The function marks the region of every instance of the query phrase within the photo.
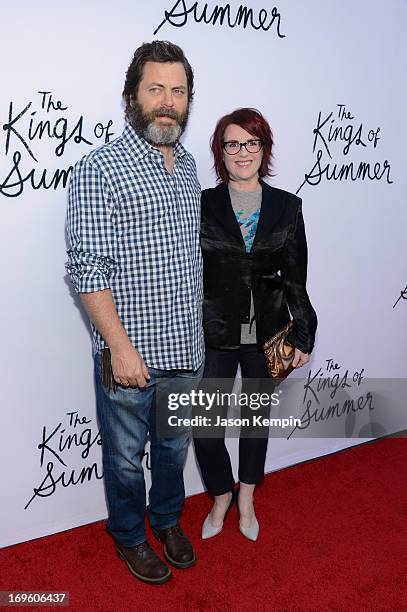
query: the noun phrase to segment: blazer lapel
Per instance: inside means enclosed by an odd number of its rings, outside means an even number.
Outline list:
[[[217,219],[219,223],[226,231],[237,239],[243,248],[245,248],[244,242],[238,221],[232,207],[228,186],[224,183],[215,188],[216,198],[213,198],[212,203],[213,204],[212,209],[213,214]]]
[[[253,243],[252,249],[255,247],[256,243],[260,241],[264,236],[271,233],[273,228],[276,224],[283,213],[285,206],[283,197],[280,191],[273,188],[266,183],[262,182],[262,200],[258,224],[257,229]]]
[[[252,250],[262,238],[270,234],[283,213],[285,208],[284,198],[280,190],[273,188],[266,183],[262,182],[262,199],[260,213],[257,228],[252,247]],[[227,184],[223,183],[213,190],[214,197],[209,199],[211,209],[219,224],[231,235],[237,240],[241,248],[245,250],[245,244],[238,221],[232,207],[228,186]]]

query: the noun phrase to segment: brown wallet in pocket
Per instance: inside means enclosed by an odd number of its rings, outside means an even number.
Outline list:
[[[110,391],[116,392],[118,386],[114,378],[112,369],[111,364],[111,354],[110,349],[107,347],[101,350],[102,357],[101,360],[102,378],[102,382],[105,387]]]

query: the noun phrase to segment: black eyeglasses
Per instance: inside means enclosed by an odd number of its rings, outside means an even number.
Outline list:
[[[251,153],[255,153],[259,152],[262,147],[264,143],[259,139],[252,139],[242,143],[235,141],[228,141],[223,143],[222,147],[228,155],[234,155],[240,152],[241,148],[244,146],[247,152]]]

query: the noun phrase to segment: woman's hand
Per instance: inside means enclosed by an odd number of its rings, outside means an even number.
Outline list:
[[[304,353],[297,348],[295,348],[295,353],[294,358],[292,363],[293,367],[298,368],[305,364],[309,361],[310,357],[309,353]]]

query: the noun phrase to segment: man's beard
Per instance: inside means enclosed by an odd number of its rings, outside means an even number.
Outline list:
[[[169,146],[173,146],[181,136],[187,124],[189,113],[189,102],[184,114],[177,113],[174,109],[162,107],[156,110],[145,113],[140,103],[136,100],[132,99],[131,104],[126,107],[126,118],[137,134],[141,136],[150,143],[154,145]],[[177,122],[173,125],[158,125],[154,120],[158,117],[164,116],[170,117]]]

